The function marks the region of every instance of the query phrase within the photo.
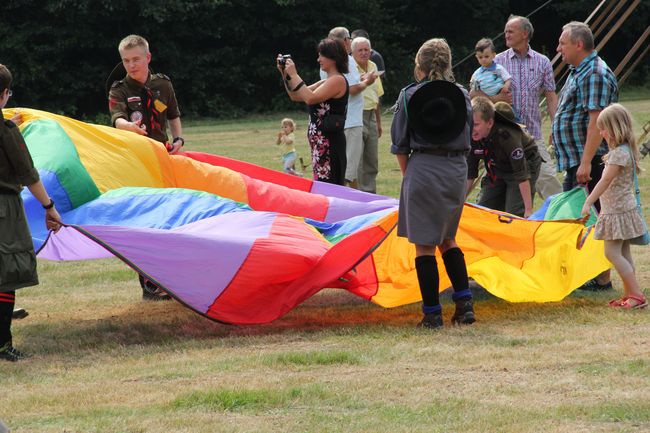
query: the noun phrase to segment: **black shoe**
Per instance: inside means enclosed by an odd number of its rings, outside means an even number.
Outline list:
[[[143,300],[148,301],[167,301],[172,299],[170,295],[161,289],[157,287],[154,289],[149,288],[143,289]]]
[[[161,289],[155,284],[150,280],[143,277],[139,274],[139,279],[143,292],[143,300],[150,301],[164,301],[172,299],[170,295]]]
[[[471,299],[463,299],[455,302],[456,307],[454,315],[452,317],[452,323],[457,325],[466,324],[471,324],[476,321],[474,312],[473,307],[473,303]]]
[[[10,343],[6,343],[0,350],[0,358],[11,362],[15,362],[19,360],[29,358],[30,355],[19,351],[14,348]]]
[[[430,313],[424,315],[423,319],[418,323],[417,327],[431,329],[435,329],[443,327],[443,321],[441,313]]]
[[[577,290],[582,290],[596,292],[600,291],[604,291],[613,289],[611,281],[604,284],[600,284],[595,278],[588,281],[578,288]]]
[[[12,318],[15,320],[23,319],[29,315],[29,312],[23,308],[17,308],[13,310]]]

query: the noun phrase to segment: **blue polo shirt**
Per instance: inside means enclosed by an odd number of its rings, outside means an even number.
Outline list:
[[[495,96],[500,92],[507,80],[511,79],[511,76],[505,68],[493,61],[490,66],[486,67],[481,66],[472,75],[470,82],[470,90],[479,90],[489,96]]]

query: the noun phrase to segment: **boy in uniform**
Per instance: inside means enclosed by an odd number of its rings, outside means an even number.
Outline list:
[[[533,213],[534,184],[539,174],[539,169],[542,161],[533,138],[522,129],[514,120],[514,112],[507,103],[500,102],[496,108],[487,97],[477,97],[472,100],[474,123],[472,134],[472,146],[468,156],[467,195],[473,189],[474,181],[478,176],[478,161],[483,159],[487,175],[482,179],[479,205],[509,213],[526,218]]]
[[[121,65],[126,71],[126,76],[122,79],[113,81],[108,92],[109,108],[112,123],[116,128],[131,131],[140,135],[144,135],[164,144],[170,154],[176,154],[184,144],[179,110],[173,87],[168,76],[159,73],[154,75],[149,69],[151,58],[148,42],[142,37],[137,35],[129,35],[122,40],[118,47],[122,63],[115,68],[109,79],[122,70]],[[172,298],[149,280],[139,276],[141,286],[143,290],[143,300],[167,300]],[[170,143],[167,133],[167,122],[173,137]]]

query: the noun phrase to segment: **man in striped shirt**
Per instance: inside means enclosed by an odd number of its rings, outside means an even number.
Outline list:
[[[552,124],[552,139],[558,161],[558,171],[566,171],[563,187],[566,192],[581,184],[586,184],[591,191],[600,179],[603,171],[602,157],[607,151],[607,146],[604,140],[600,137],[596,122],[599,113],[610,104],[618,101],[618,87],[616,77],[607,65],[597,54],[594,48],[594,40],[592,32],[586,24],[579,22],[570,22],[564,26],[557,49],[563,60],[570,68],[570,74],[561,92],[557,112]],[[584,287],[593,290],[600,290],[612,288],[608,270]],[[599,201],[594,204],[599,211]]]
[[[506,24],[504,32],[506,44],[509,49],[497,55],[495,61],[506,69],[512,77],[511,92],[511,101],[501,98],[511,104],[519,121],[525,125],[529,133],[535,138],[539,153],[543,160],[538,179],[536,183],[536,189],[543,199],[563,190],[556,176],[556,172],[542,136],[541,127],[542,120],[539,108],[540,94],[544,94],[546,98],[547,111],[552,121],[557,107],[557,97],[552,67],[548,58],[532,49],[529,44],[532,38],[534,29],[528,18],[511,15]]]

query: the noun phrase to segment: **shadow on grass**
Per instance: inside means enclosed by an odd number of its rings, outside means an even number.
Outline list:
[[[136,302],[101,311],[102,317],[92,318],[93,311],[85,311],[77,317],[50,317],[45,321],[33,321],[27,320],[19,325],[21,337],[36,347],[35,351],[42,353],[59,353],[99,350],[135,345],[142,346],[159,346],[183,344],[189,340],[213,340],[226,347],[238,347],[259,344],[257,337],[280,336],[283,340],[288,336],[302,336],[315,333],[352,334],[394,333],[396,327],[411,331],[420,319],[421,312],[419,303],[388,309],[379,307],[344,290],[325,290],[305,302],[283,317],[268,324],[239,326],[222,324],[203,318],[175,302]],[[560,303],[538,304],[529,303],[511,304],[497,298],[484,291],[477,291],[474,304],[479,322],[472,327],[509,325],[533,321],[544,323],[565,321],[578,308],[586,309],[584,313],[587,317],[595,315],[602,305],[602,301],[586,296],[568,298]],[[443,293],[442,298],[445,323],[449,324],[454,309],[448,293]]]

